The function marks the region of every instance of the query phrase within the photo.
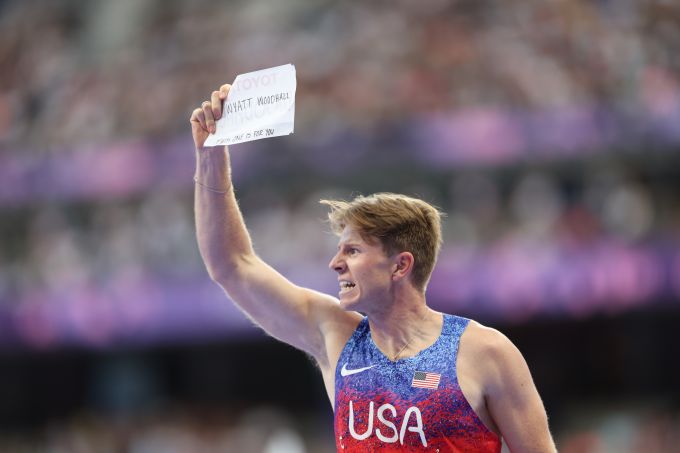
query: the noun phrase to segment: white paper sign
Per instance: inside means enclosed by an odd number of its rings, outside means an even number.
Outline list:
[[[239,75],[235,79],[226,99],[223,104],[223,116],[216,123],[216,133],[209,135],[203,146],[229,145],[278,136],[292,134],[294,129],[295,98],[296,86],[296,73],[294,65],[288,64],[280,66]]]

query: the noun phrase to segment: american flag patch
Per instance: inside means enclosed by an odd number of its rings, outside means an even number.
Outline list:
[[[437,389],[440,382],[441,376],[440,374],[420,371],[416,371],[413,378],[412,383],[412,387],[421,388],[433,389]]]

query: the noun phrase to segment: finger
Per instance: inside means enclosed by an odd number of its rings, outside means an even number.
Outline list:
[[[220,99],[224,100],[225,99],[226,99],[231,88],[231,85],[229,84],[223,84],[220,88],[219,93],[220,91]]]
[[[210,101],[204,101],[201,106],[205,118],[205,122],[207,129],[210,133],[214,133],[216,129],[215,128],[215,123],[212,110],[212,105]]]
[[[222,101],[220,98],[220,91],[213,91],[211,97],[211,102],[213,115],[216,120],[222,117]]]
[[[198,123],[201,127],[202,129],[207,130],[204,113],[202,109],[200,108],[196,108],[192,113],[190,120],[191,122]]]

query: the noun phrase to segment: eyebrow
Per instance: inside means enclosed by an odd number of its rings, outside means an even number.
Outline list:
[[[361,245],[361,244],[354,242],[345,242],[347,243],[338,244],[337,248],[338,250],[342,248],[343,247],[360,247]]]

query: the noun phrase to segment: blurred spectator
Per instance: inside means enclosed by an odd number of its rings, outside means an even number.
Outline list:
[[[680,8],[671,3],[643,0],[615,4],[582,1],[477,3],[431,0],[414,7],[406,2],[367,6],[356,2],[325,2],[323,7],[302,1],[280,6],[260,0],[237,6],[204,1],[167,3],[157,0],[82,3],[70,0],[4,1],[0,11],[0,144],[26,146],[46,152],[66,145],[135,136],[173,135],[183,127],[191,107],[206,96],[206,87],[215,87],[245,70],[294,61],[299,67],[300,91],[309,107],[299,112],[298,123],[307,125],[330,119],[365,128],[390,118],[407,118],[419,113],[492,105],[540,111],[572,105],[601,105],[660,113],[678,108],[680,72],[672,50],[679,39]]]
[[[243,144],[236,190],[258,253],[296,283],[334,292],[338,285],[326,266],[338,240],[323,225],[325,213],[317,200],[379,190],[401,191],[431,199],[448,214],[443,224],[445,245],[427,297],[437,309],[514,322],[543,317],[578,318],[680,299],[680,193],[677,158],[680,141],[680,70],[676,53],[680,35],[680,6],[672,1],[589,2],[585,0],[479,2],[434,0],[364,3],[357,1],[234,2],[138,0],[7,0],[0,3],[0,283],[0,346],[21,344],[46,349],[72,344],[100,347],[225,334],[229,322],[246,322],[207,279],[195,242],[189,177],[168,184],[192,158],[186,136],[189,112],[216,87],[243,72],[291,62],[298,66],[298,95],[305,105],[296,112],[297,134],[263,148],[269,155]],[[293,453],[330,451],[317,421],[271,408],[253,410],[165,407],[118,416],[87,411],[34,428],[28,433],[0,433],[0,451],[102,452],[239,451]],[[677,450],[680,419],[675,409],[623,405],[576,409],[557,434],[561,452],[669,452]],[[541,159],[548,153],[566,158],[554,164]],[[651,155],[648,142],[664,151]]]

